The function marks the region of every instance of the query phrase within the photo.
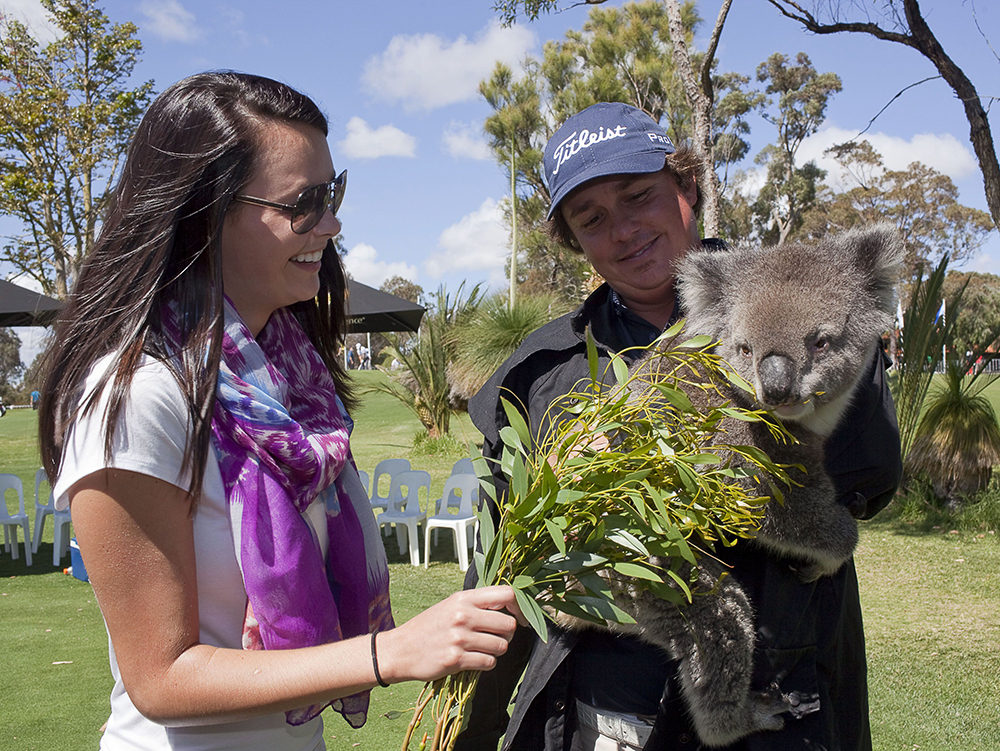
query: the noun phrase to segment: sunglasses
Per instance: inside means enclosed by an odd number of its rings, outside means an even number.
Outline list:
[[[294,204],[284,204],[244,195],[234,195],[231,201],[268,207],[290,212],[291,229],[296,234],[306,234],[318,224],[328,210],[336,216],[342,203],[346,189],[347,173],[345,169],[330,182],[308,187],[299,194]]]

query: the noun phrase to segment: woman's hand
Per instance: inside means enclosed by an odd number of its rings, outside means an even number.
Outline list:
[[[379,634],[377,644],[380,674],[387,682],[411,680],[429,681],[464,670],[489,670],[495,666],[497,656],[504,654],[519,622],[523,625],[528,625],[517,605],[513,589],[508,586],[493,586],[455,593],[395,629]]]

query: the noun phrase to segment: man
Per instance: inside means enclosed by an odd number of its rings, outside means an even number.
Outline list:
[[[692,247],[716,248],[720,241],[699,241],[697,232],[699,159],[686,147],[675,148],[663,128],[639,110],[624,104],[601,102],[571,117],[545,146],[544,164],[551,195],[550,229],[554,238],[582,253],[606,282],[574,312],[534,332],[469,403],[470,416],[484,435],[484,454],[500,456],[499,430],[507,423],[499,399],[502,393],[523,406],[536,437],[545,430],[548,406],[588,376],[584,331],[589,327],[606,362],[609,353],[652,342],[667,325],[681,316],[673,286],[677,261]],[[482,676],[458,750],[493,749],[504,732],[504,750],[537,751],[694,749],[701,746],[687,719],[673,664],[662,651],[643,642],[598,631],[564,632],[552,626],[544,644],[523,628],[496,670]],[[786,715],[785,730],[750,736],[728,748],[742,751],[799,749],[857,751],[870,750],[864,641],[854,562],[818,582],[804,585],[787,566],[750,545],[720,552],[752,600],[758,621],[753,688],[764,691],[774,685],[808,699],[794,716]],[[856,516],[871,517],[890,501],[901,475],[898,434],[881,358],[875,358],[860,396],[828,444],[828,467],[842,501]],[[526,668],[508,725],[506,709],[524,664]],[[507,485],[497,476],[501,502]]]

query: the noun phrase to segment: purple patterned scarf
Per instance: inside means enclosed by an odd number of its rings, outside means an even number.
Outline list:
[[[352,424],[337,396],[333,378],[294,315],[286,309],[276,311],[255,340],[227,298],[217,401],[212,423],[213,444],[225,486],[235,546],[248,597],[244,649],[287,649],[318,645],[393,627],[388,590],[388,571],[381,538],[350,451],[349,435]],[[370,691],[365,691],[329,703],[355,728],[365,723]],[[318,497],[325,504],[329,551],[324,561],[316,532],[303,514]],[[315,705],[286,712],[287,722],[296,726],[315,718],[326,706]]]

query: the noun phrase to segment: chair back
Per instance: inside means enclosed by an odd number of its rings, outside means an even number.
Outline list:
[[[395,459],[385,459],[377,463],[371,479],[370,498],[374,501],[380,499],[387,500],[391,494],[391,489],[387,495],[381,495],[379,491],[379,483],[382,476],[384,475],[388,476],[391,486],[392,478],[398,473],[410,470],[410,463],[407,459],[397,458]]]
[[[475,474],[475,471],[472,458],[466,457],[455,462],[452,468],[451,475],[468,474]]]
[[[23,483],[18,475],[6,473],[0,475],[0,497],[3,501],[0,505],[0,515],[3,518],[8,518],[12,515],[8,511],[6,495],[8,490],[12,490],[16,492],[18,499],[19,506],[18,515],[26,515],[23,490]]]
[[[429,503],[431,478],[429,472],[422,470],[407,470],[393,475],[389,498],[390,508],[401,513],[419,513],[420,509],[419,500],[419,492],[421,488],[426,488],[426,496]]]
[[[50,481],[44,468],[40,468],[35,472],[34,495],[34,499],[36,512],[40,509],[48,508],[54,510],[54,499]],[[42,497],[40,490],[43,483],[49,485],[49,491],[43,504]]]
[[[460,474],[451,475],[446,481],[439,502],[439,506],[435,511],[435,515],[444,517],[449,516],[448,509],[453,508],[458,508],[458,512],[455,518],[468,518],[474,516],[474,504],[478,503],[480,483],[479,478],[473,474]]]

